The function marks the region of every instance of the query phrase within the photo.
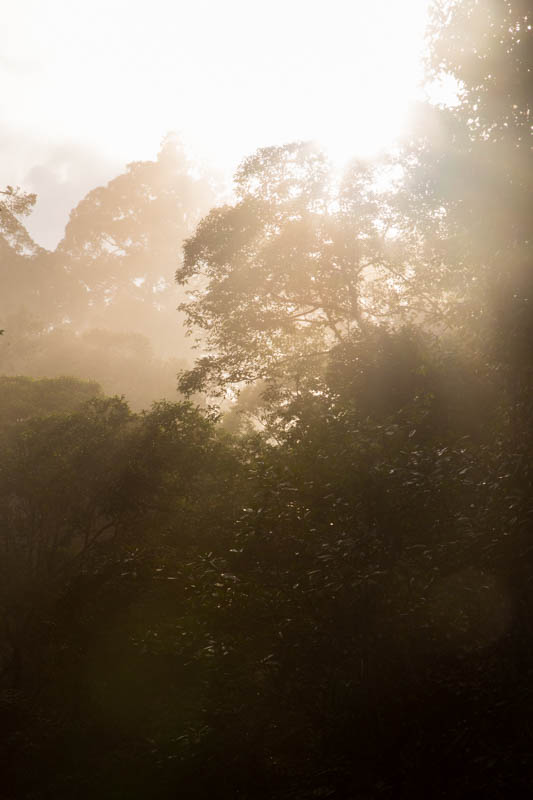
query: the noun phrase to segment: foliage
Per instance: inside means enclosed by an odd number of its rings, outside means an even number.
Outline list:
[[[97,383],[93,381],[81,381],[70,377],[54,378],[48,378],[37,380],[21,376],[12,377],[0,376],[0,417],[3,425],[8,425],[34,416],[70,412],[75,410],[86,401],[99,395],[101,391]]]
[[[452,71],[463,83],[457,108],[427,108],[396,160],[373,167],[355,163],[339,182],[318,149],[300,144],[262,149],[236,172],[236,203],[213,209],[187,241],[178,279],[191,285],[195,295],[183,306],[190,322],[205,332],[205,356],[182,380],[182,388],[221,392],[248,381],[239,403],[251,421],[238,424],[237,403],[222,426],[214,411],[161,401],[141,413],[79,381],[3,378],[0,389],[5,422],[0,429],[0,708],[3,718],[3,790],[7,798],[109,797],[289,799],[527,797],[531,786],[532,581],[531,500],[533,493],[531,375],[530,247],[524,204],[530,181],[524,144],[529,78],[522,42],[522,4],[462,2],[438,7],[434,64]],[[117,246],[129,224],[112,212],[83,238],[82,209],[91,220],[105,192],[96,192],[72,219],[69,240],[94,244],[95,292],[105,296],[113,271],[98,278],[98,259],[129,271],[138,242],[128,254],[107,254],[97,231],[112,230]],[[116,340],[109,331],[90,334],[105,348],[131,345],[141,366],[141,339]],[[384,192],[376,183],[397,161],[403,178]],[[136,167],[109,189],[115,201]]]
[[[8,326],[0,355],[0,369],[6,376],[19,374],[55,377],[70,375],[82,380],[89,376],[98,382],[107,394],[124,394],[133,409],[138,410],[149,407],[155,397],[170,400],[177,399],[176,374],[187,362],[184,358],[160,358],[155,353],[149,339],[142,334],[132,332],[120,332],[107,329],[89,329],[77,334],[69,324],[49,330],[38,318],[22,313],[8,316],[6,322]]]
[[[199,359],[196,368],[183,376],[180,385],[184,392],[267,379],[296,374],[329,353],[334,345],[362,332],[386,314],[390,318],[400,313],[408,283],[409,264],[402,261],[399,249],[388,235],[393,222],[393,209],[376,184],[381,172],[392,165],[372,166],[354,161],[339,184],[323,154],[310,144],[296,143],[282,147],[264,148],[242,163],[235,177],[236,204],[212,210],[184,246],[184,263],[177,273],[178,283],[191,282],[192,300],[181,305],[189,324],[204,331],[210,354]]]
[[[213,189],[207,177],[195,174],[195,167],[187,158],[176,136],[169,135],[164,140],[156,161],[136,162],[129,164],[125,172],[112,180],[107,186],[93,189],[72,212],[63,239],[58,246],[55,258],[62,263],[75,282],[79,307],[76,317],[94,320],[92,327],[126,330],[134,324],[136,330],[150,336],[161,352],[168,353],[168,339],[171,330],[178,336],[175,309],[178,301],[172,279],[182,242],[213,199]],[[72,312],[76,298],[71,298],[69,306]]]
[[[5,253],[6,245],[18,253],[26,251],[33,252],[37,249],[18,218],[27,216],[36,202],[36,195],[23,192],[17,187],[7,186],[5,190],[0,191],[0,241],[2,249]]]
[[[155,161],[135,162],[106,186],[93,189],[73,210],[62,241],[52,253],[34,246],[15,214],[28,213],[36,199],[8,187],[5,201],[0,194],[0,320],[7,332],[0,353],[0,371],[7,375],[56,376],[71,374],[81,378],[98,380],[108,394],[125,394],[135,408],[148,407],[156,398],[176,399],[176,372],[190,362],[190,351],[175,310],[180,298],[172,277],[180,257],[181,243],[213,200],[215,190],[210,178],[188,159],[175,136],[166,136]],[[13,239],[15,227],[20,240],[18,245]]]

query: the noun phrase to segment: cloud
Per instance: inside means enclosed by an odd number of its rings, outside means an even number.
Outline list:
[[[70,212],[90,190],[109,181],[124,169],[126,165],[85,145],[68,142],[38,140],[31,134],[19,131],[3,129],[0,133],[0,171],[2,184],[20,185],[25,191],[35,192],[38,197],[36,205],[30,217],[25,220],[26,227],[37,243],[52,250],[62,237]]]
[[[122,171],[124,164],[114,162],[95,151],[73,144],[64,144],[53,147],[47,159],[33,165],[28,171],[24,183],[25,187],[37,194],[38,200],[34,211],[28,222],[28,228],[35,239],[45,247],[53,248],[62,237],[70,212],[89,191],[98,186],[106,183]]]

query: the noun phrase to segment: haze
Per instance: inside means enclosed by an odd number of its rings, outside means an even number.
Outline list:
[[[422,0],[129,2],[26,0],[6,5],[1,23],[0,246],[0,800],[523,800],[533,786],[533,538],[533,236],[533,23],[530,0]]]
[[[417,96],[426,12],[426,0],[399,3],[395,0],[312,2],[205,2],[130,2],[97,0],[93,3],[22,0],[4,16],[1,73],[2,152],[0,161],[5,181],[39,193],[39,203],[27,225],[38,241],[51,248],[60,237],[69,212],[87,190],[117,174],[128,161],[154,158],[165,133],[177,130],[194,157],[205,160],[228,181],[237,163],[258,147],[302,139],[319,140],[338,161],[351,155],[371,153],[386,145],[402,130],[408,105]]]

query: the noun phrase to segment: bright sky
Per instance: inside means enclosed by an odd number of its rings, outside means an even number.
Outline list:
[[[73,204],[90,188],[118,173],[127,161],[154,158],[165,132],[177,130],[192,151],[226,172],[258,147],[300,139],[320,139],[338,160],[354,153],[367,154],[387,144],[401,130],[408,104],[416,95],[427,0],[190,0],[86,0],[21,0],[11,3],[0,24],[1,132],[0,183],[20,183],[39,192],[62,194]]]

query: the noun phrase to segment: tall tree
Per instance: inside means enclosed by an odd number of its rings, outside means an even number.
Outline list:
[[[159,352],[176,353],[175,341],[178,335],[175,313],[178,297],[172,280],[184,238],[191,233],[195,224],[213,201],[214,193],[212,184],[188,159],[176,136],[170,134],[165,139],[156,161],[132,162],[124,172],[106,186],[93,189],[72,212],[63,239],[59,245],[55,257],[72,277],[76,288],[76,307],[71,297],[71,316],[75,325],[138,331],[148,336]]]
[[[458,97],[454,106],[428,109],[420,118],[418,148],[408,190],[417,204],[423,193],[430,208],[441,210],[442,232],[449,244],[448,257],[458,255],[470,268],[469,280],[486,281],[485,290],[509,272],[524,272],[524,261],[530,261],[530,205],[533,186],[532,116],[533,78],[533,16],[527,2],[458,0],[452,3],[438,2],[433,5],[431,45],[428,60],[430,75],[435,80],[452,79],[456,82]],[[473,292],[480,306],[487,297],[477,285]]]
[[[531,235],[531,199],[533,195],[533,14],[529,2],[505,0],[459,0],[451,3],[437,2],[433,8],[433,25],[429,64],[433,78],[453,77],[458,88],[458,102],[452,107],[432,111],[432,135],[427,135],[412,177],[425,187],[431,206],[442,209],[448,247],[447,257],[462,263],[466,279],[465,310],[460,320],[464,333],[475,334],[476,347],[507,376],[509,389],[516,399],[515,409],[528,407],[533,377],[533,255]]]
[[[320,150],[307,143],[295,143],[281,147],[264,148],[243,162],[235,177],[236,203],[213,209],[185,245],[183,266],[177,272],[177,283],[191,285],[192,299],[181,306],[190,324],[205,332],[208,355],[198,360],[196,368],[182,377],[181,388],[191,391],[264,378],[273,379],[301,374],[302,366],[323,358],[335,346],[359,335],[386,316],[390,319],[401,312],[406,287],[410,284],[408,263],[392,235],[393,211],[386,192],[380,190],[378,180],[392,165],[354,162],[340,180]]]
[[[182,242],[211,203],[215,192],[210,178],[188,159],[175,136],[167,136],[156,160],[131,163],[125,171],[106,186],[93,189],[73,211],[62,241],[53,253],[34,247],[15,215],[28,212],[35,199],[8,188],[3,206],[4,216],[0,220],[7,233],[0,242],[6,252],[0,266],[0,320],[6,331],[0,352],[0,371],[10,375],[57,376],[67,374],[100,381],[107,393],[125,394],[135,408],[146,407],[157,398],[176,398],[176,372],[190,360],[190,350],[176,310],[180,297],[172,277],[180,258]],[[8,243],[7,232],[19,242],[16,249]]]

